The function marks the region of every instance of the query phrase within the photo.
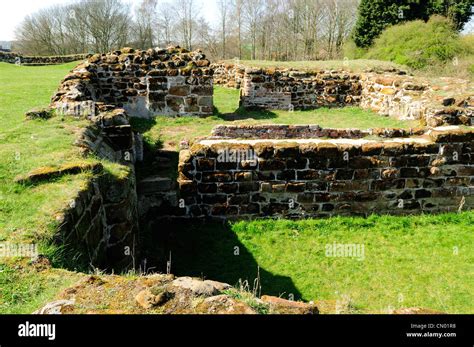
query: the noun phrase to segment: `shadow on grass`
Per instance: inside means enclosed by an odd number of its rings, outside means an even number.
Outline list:
[[[261,294],[278,296],[289,298],[291,294],[296,300],[301,299],[301,294],[295,286],[291,278],[273,274],[261,268],[252,254],[240,241],[230,225],[219,223],[189,222],[160,222],[153,223],[149,230],[144,230],[143,251],[143,257],[147,263],[147,268],[153,267],[152,271],[166,272],[166,263],[171,258],[171,273],[177,276],[189,276],[225,282],[238,287],[239,280],[248,282],[251,291],[259,270],[261,285]]]
[[[258,120],[273,119],[278,117],[277,114],[271,111],[257,108],[246,108],[240,107],[231,113],[221,113],[218,108],[219,107],[214,106],[214,116],[218,117],[224,121],[232,121],[250,119]]]

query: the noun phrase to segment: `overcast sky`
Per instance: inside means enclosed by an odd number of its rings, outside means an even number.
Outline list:
[[[0,41],[9,41],[14,39],[14,33],[15,29],[21,22],[25,16],[34,12],[41,8],[56,4],[66,3],[71,1],[51,0],[0,0]],[[211,23],[215,23],[217,15],[217,8],[215,0],[197,0],[201,9],[201,15]],[[474,19],[466,25],[466,32],[474,32]],[[123,0],[126,2],[135,4],[139,3],[139,0]]]
[[[50,0],[0,0],[0,41],[9,41],[14,39],[14,32],[16,27],[20,24],[24,17],[42,8],[57,4],[64,4],[72,1]],[[201,9],[201,15],[210,22],[214,22],[217,14],[217,9],[215,0],[197,0]],[[140,2],[139,0],[124,0],[124,1],[132,4],[136,4]]]

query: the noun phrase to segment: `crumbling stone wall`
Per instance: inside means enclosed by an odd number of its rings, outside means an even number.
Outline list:
[[[62,218],[58,242],[83,252],[82,254],[89,263],[102,269],[118,269],[131,268],[133,264],[132,256],[137,256],[138,236],[138,224],[136,218],[137,212],[135,179],[134,172],[130,171],[123,179],[117,180],[106,174],[93,178],[69,205]],[[131,251],[126,253],[127,249]]]
[[[216,139],[202,141],[188,150],[181,152],[179,170],[180,192],[189,216],[229,219],[243,219],[267,217],[301,218],[310,217],[318,218],[339,215],[356,215],[365,216],[375,213],[398,215],[424,213],[436,213],[474,208],[474,130],[441,130],[427,132],[422,136],[407,138],[372,139],[356,138],[322,139],[248,140]]]
[[[63,64],[71,62],[83,60],[89,56],[86,54],[82,54],[59,56],[24,56],[20,54],[16,53],[6,52],[0,52],[0,62],[21,65],[50,65]]]
[[[474,124],[474,95],[469,94],[465,95],[456,87],[456,83],[452,83],[449,87],[445,88],[445,93],[452,95],[443,97],[436,94],[434,90],[439,88],[429,84],[429,81],[411,76],[379,75],[375,74],[364,74],[361,79],[363,88],[361,102],[361,107],[375,111],[382,115],[397,118],[403,120],[422,120],[423,123],[431,127],[435,127],[445,125],[470,125]],[[461,88],[461,82],[457,81],[457,82]]]
[[[426,132],[423,128],[411,129],[379,128],[365,130],[348,128],[346,129],[340,129],[322,128],[317,125],[281,125],[272,124],[268,125],[237,125],[233,126],[221,125],[215,127],[212,131],[210,139],[216,138],[221,139],[302,139],[331,138],[336,139],[340,138],[353,139],[358,139],[369,136],[377,136],[381,138],[403,138],[418,135],[422,135]]]
[[[102,171],[97,173],[78,194],[63,213],[58,242],[84,251],[90,264],[103,269],[121,269],[133,267],[133,257],[137,257],[138,233],[138,202],[134,163],[139,156],[140,143],[131,129],[128,118],[124,110],[116,109],[111,111],[106,111],[91,119],[91,124],[80,131],[75,144],[84,150],[84,155],[93,154],[111,161],[121,163],[124,167],[121,177],[116,177]]]
[[[254,107],[285,110],[354,105],[359,103],[362,89],[360,82],[360,76],[353,74],[345,74],[326,72],[310,72],[269,69],[247,68],[245,74],[243,85],[241,92],[241,102],[242,106],[250,108]]]
[[[241,88],[241,105],[249,108],[278,109],[287,110],[326,107],[340,107],[353,105],[372,110],[383,116],[388,116],[403,120],[420,120],[423,125],[434,127],[445,125],[474,125],[474,88],[469,82],[445,78],[438,86],[432,81],[418,77],[408,76],[404,71],[396,71],[388,73],[378,72],[350,73],[342,71],[300,71],[288,69],[269,68],[265,69],[244,67],[238,64],[219,63],[213,65],[216,75],[216,83],[229,87]]]
[[[245,76],[245,67],[239,64],[232,64],[220,62],[212,64],[211,67],[214,71],[214,83],[217,85],[222,85],[231,88],[240,89]]]
[[[130,116],[139,117],[151,117],[159,114],[179,116],[208,116],[213,114],[213,71],[210,67],[210,63],[202,52],[190,52],[178,47],[171,47],[167,49],[151,49],[144,51],[127,48],[106,54],[97,54],[92,56],[84,63],[78,66],[69,74],[64,79],[58,92],[52,97],[52,107],[63,113],[67,113],[71,109],[90,109],[90,103],[98,102],[123,108],[127,111]]]

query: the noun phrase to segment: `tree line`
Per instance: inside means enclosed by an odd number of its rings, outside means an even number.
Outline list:
[[[344,43],[349,37],[355,24],[359,0],[215,0],[218,12],[214,22],[208,22],[204,17],[206,3],[195,0],[142,0],[133,7],[121,0],[78,0],[66,5],[57,5],[43,9],[25,18],[16,31],[16,49],[25,54],[40,55],[58,55],[82,53],[105,52],[127,46],[144,49],[152,47],[163,47],[174,44],[190,49],[201,48],[215,59],[313,60],[340,57]]]
[[[428,20],[431,14],[441,14],[451,19],[459,31],[472,15],[473,0],[205,0],[140,0],[133,7],[122,0],[77,0],[72,3],[45,8],[25,18],[16,31],[16,49],[25,54],[42,55],[60,55],[82,53],[106,52],[126,46],[137,48],[165,47],[172,44],[190,49],[201,48],[213,59],[296,60],[339,59],[343,57],[343,47],[348,40],[354,41],[359,47],[368,47],[386,27],[405,21],[420,19]],[[218,11],[216,18],[209,22],[204,18],[207,1],[214,1]]]

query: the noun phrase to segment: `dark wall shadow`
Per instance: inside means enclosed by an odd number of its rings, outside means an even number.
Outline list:
[[[148,145],[144,145],[144,156],[143,161],[135,163],[137,181],[138,180],[151,176],[156,176],[167,177],[177,181],[178,176],[179,152],[175,151],[162,150],[161,147],[153,148]]]
[[[238,287],[239,280],[248,281],[251,291],[253,288],[253,284],[258,275],[259,264],[254,257],[241,242],[228,224],[216,223],[207,223],[194,221],[190,222],[166,222],[160,221],[152,224],[149,230],[144,230],[143,249],[142,257],[146,260],[147,268],[153,267],[152,271],[166,272],[166,264],[171,255],[171,273],[177,276],[189,276],[225,282]],[[301,299],[302,295],[295,286],[291,278],[274,274],[260,267],[261,295],[267,295],[280,296],[288,299],[291,293],[296,301]]]
[[[259,120],[272,119],[277,118],[277,115],[273,112],[269,110],[262,109],[254,107],[255,108],[247,108],[241,107],[237,108],[234,112],[230,113],[224,113],[220,112],[218,108],[214,105],[214,116],[218,117],[224,121],[230,121],[250,119]]]

